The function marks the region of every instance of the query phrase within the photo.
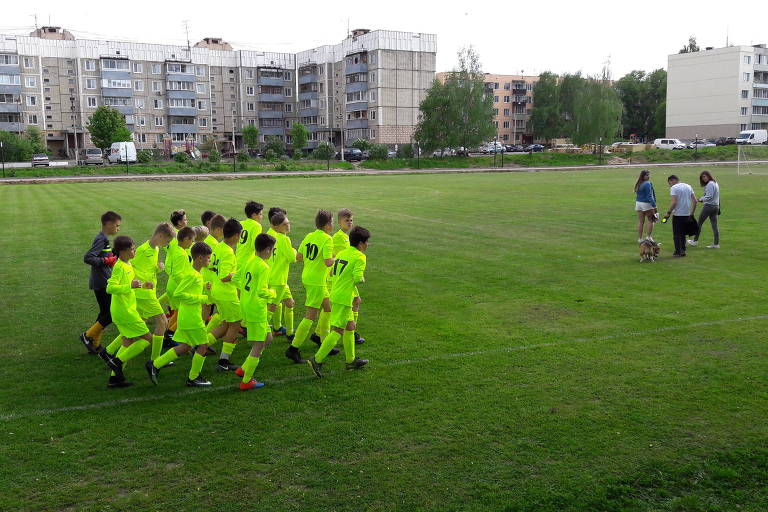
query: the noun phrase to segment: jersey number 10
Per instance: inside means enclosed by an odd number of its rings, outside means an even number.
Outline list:
[[[305,249],[307,259],[314,261],[316,258],[318,254],[319,249],[317,245],[312,243],[305,244],[306,251]]]

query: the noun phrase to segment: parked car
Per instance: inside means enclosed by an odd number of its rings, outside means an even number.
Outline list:
[[[344,161],[363,161],[363,152],[356,148],[345,148],[343,151]],[[341,159],[341,152],[337,152],[336,157],[337,161]]]
[[[104,165],[104,160],[102,150],[98,148],[88,148],[86,149],[81,149],[78,159],[78,165]]]
[[[700,149],[706,147],[714,147],[717,145],[714,143],[710,142],[705,139],[698,139],[700,140],[695,140],[689,143],[687,146],[688,149]]]
[[[741,131],[739,135],[736,139],[736,144],[764,144],[768,142],[768,130],[763,129],[759,130],[749,130]]]
[[[668,149],[672,150],[685,149],[687,146],[678,139],[660,138],[654,140],[654,146],[658,149]]]
[[[433,150],[432,156],[435,157],[451,156],[455,153],[449,148],[444,148],[442,149],[438,149],[434,151]]]
[[[110,163],[133,163],[137,162],[137,154],[135,144],[132,142],[116,142],[111,145],[107,158]]]
[[[523,149],[527,152],[541,152],[544,150],[544,146],[540,144],[532,144]]]
[[[393,150],[389,150],[387,154],[387,158],[396,158],[397,156],[397,152]]]
[[[525,146],[524,146],[520,144],[515,144],[510,146],[511,149],[507,149],[507,151],[512,152],[525,152]]]
[[[456,149],[455,154],[457,156],[469,156],[471,149],[462,147],[460,147]]]
[[[34,154],[32,158],[32,167],[43,166],[47,167],[50,165],[49,158],[47,154]]]

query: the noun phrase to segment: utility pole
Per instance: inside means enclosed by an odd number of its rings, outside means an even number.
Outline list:
[[[235,141],[236,133],[235,129],[236,117],[237,110],[233,110],[232,131],[232,138],[233,150],[232,154],[233,162],[233,172],[236,172],[236,146]]]
[[[4,146],[4,142],[0,140],[0,157],[2,160],[2,173],[4,179],[5,177],[5,163]]]

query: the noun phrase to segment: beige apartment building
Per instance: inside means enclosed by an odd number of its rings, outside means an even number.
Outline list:
[[[359,137],[392,146],[410,141],[418,118],[418,107],[435,75],[436,40],[433,34],[357,29],[339,44],[323,46],[295,54],[237,50],[220,38],[206,38],[192,46],[79,39],[58,27],[44,27],[27,36],[0,35],[0,130],[22,133],[29,126],[38,126],[45,134],[49,147],[56,155],[73,157],[76,148],[93,147],[86,128],[90,114],[103,104],[122,112],[139,148],[159,148],[172,152],[213,138],[221,143],[242,145],[242,128],[248,125],[258,126],[261,140],[276,136],[290,145],[290,127],[300,121],[310,129],[309,149],[326,140],[341,148]]]
[[[493,96],[494,124],[497,128],[498,140],[506,144],[532,144],[535,139],[530,122],[530,118],[533,107],[533,88],[538,80],[538,76],[510,75],[484,73],[484,83],[488,94]],[[441,72],[436,74],[439,80],[444,81],[449,72]]]
[[[709,139],[720,137],[736,137],[742,129],[768,129],[768,48],[763,44],[751,46],[732,46],[721,48],[707,48],[697,52],[669,55],[668,64],[666,115],[666,136],[692,140],[697,136]]]

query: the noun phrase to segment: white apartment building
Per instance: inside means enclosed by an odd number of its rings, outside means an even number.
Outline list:
[[[732,46],[721,48],[709,48],[697,52],[669,55],[668,60],[668,74],[666,112],[666,136],[691,140],[697,135],[702,138],[735,137],[742,129],[768,129],[768,50],[764,44],[750,46]]]

